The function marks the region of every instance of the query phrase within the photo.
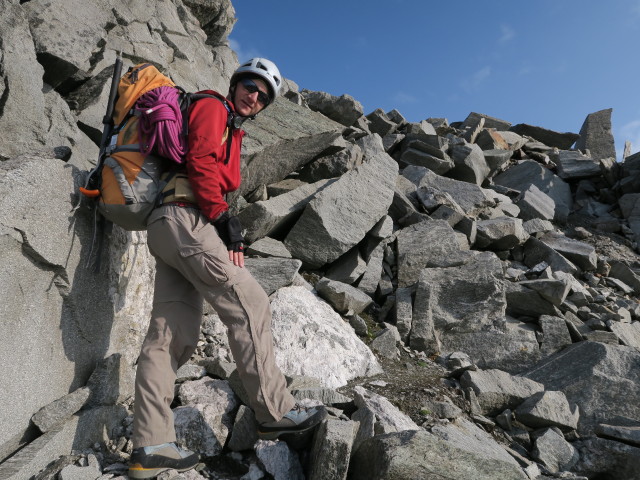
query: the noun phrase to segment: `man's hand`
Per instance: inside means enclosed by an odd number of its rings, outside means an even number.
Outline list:
[[[239,220],[236,216],[231,216],[227,211],[217,218],[213,223],[220,237],[228,248],[229,260],[237,266],[244,267],[244,238],[242,234],[242,226]]]

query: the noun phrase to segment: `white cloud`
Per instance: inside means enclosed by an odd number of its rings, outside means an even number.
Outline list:
[[[504,24],[500,26],[501,34],[501,36],[499,40],[500,43],[504,43],[508,42],[514,38],[515,36],[515,31],[509,26]]]
[[[491,73],[491,66],[485,66],[471,75],[470,78],[465,79],[460,82],[461,87],[468,93],[471,93],[478,90],[481,85],[486,79],[490,77]]]
[[[264,57],[256,48],[250,47],[248,49],[244,49],[236,39],[229,37],[229,45],[232,50],[236,52],[238,59],[240,63],[255,57]]]

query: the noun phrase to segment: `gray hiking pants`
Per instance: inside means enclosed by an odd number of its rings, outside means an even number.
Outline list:
[[[271,329],[271,314],[267,295],[246,269],[237,267],[229,261],[227,249],[214,228],[197,209],[166,205],[155,210],[150,217],[148,227],[148,246],[156,261],[156,275],[152,315],[148,331],[141,350],[136,375],[133,433],[132,439],[134,448],[176,441],[173,414],[170,407],[173,397],[177,369],[189,360],[198,342],[202,317],[203,299],[209,302],[227,328],[230,347],[241,379],[258,422],[277,421],[294,406],[295,400],[286,388],[286,380],[275,362]]]

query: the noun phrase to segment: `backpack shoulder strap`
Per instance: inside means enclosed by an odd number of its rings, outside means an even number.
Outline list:
[[[188,111],[190,107],[194,102],[204,98],[214,98],[220,101],[224,106],[227,111],[227,120],[226,125],[227,129],[227,137],[226,141],[227,145],[226,151],[226,155],[224,163],[226,165],[229,161],[233,137],[233,129],[236,128],[234,122],[235,114],[228,102],[221,94],[197,93],[188,93],[181,89],[182,90],[181,101],[181,109],[183,112],[183,118],[182,135],[186,137],[188,136]]]

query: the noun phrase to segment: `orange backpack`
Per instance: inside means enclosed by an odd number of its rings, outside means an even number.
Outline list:
[[[181,135],[186,136],[187,127],[182,115],[186,120],[187,110],[192,102],[200,98],[211,97],[217,98],[224,103],[229,114],[228,125],[232,123],[233,113],[223,98],[205,94],[188,94],[154,66],[148,63],[136,65],[118,80],[119,74],[116,62],[113,82],[117,81],[117,100],[110,105],[111,111],[105,118],[105,126],[98,164],[90,173],[85,187],[79,190],[86,196],[97,199],[97,210],[108,220],[127,230],[145,230],[147,218],[160,201],[161,193],[172,174],[161,178],[166,171],[171,169],[171,161],[153,152],[144,155],[140,144],[146,140],[139,138],[139,127],[140,113],[134,108],[141,96],[159,87],[172,87],[179,91],[176,122],[180,122]],[[116,95],[112,84],[112,97]],[[232,135],[228,135],[231,142]]]

